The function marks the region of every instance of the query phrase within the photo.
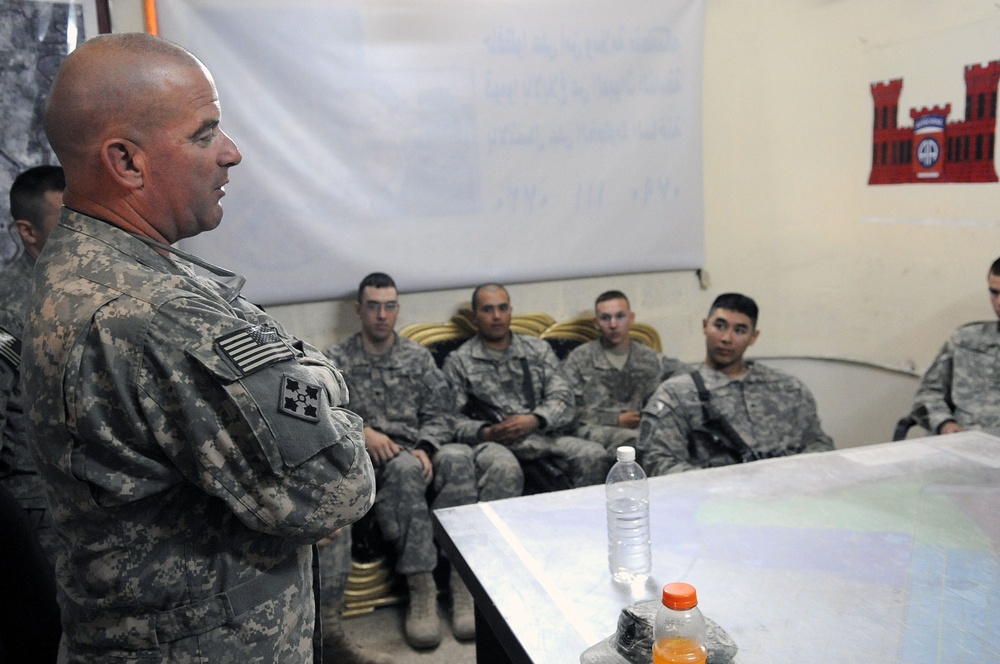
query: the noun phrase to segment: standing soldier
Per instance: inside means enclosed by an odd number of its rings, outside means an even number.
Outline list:
[[[3,518],[1,548],[10,559],[0,591],[9,609],[0,616],[0,648],[12,661],[55,662],[61,633],[58,610],[55,603],[53,567],[57,550],[57,541],[43,485],[30,449],[20,381],[20,362],[23,325],[30,302],[32,273],[39,254],[58,219],[65,182],[63,170],[60,166],[36,166],[18,175],[10,188],[10,205],[14,226],[21,240],[24,252],[0,273],[0,488],[1,498],[18,507],[14,510],[0,509]]]
[[[30,301],[32,272],[36,261],[49,235],[58,221],[65,181],[63,170],[60,166],[39,166],[24,171],[15,178],[10,191],[10,207],[15,227],[23,246],[23,253],[0,273],[0,401],[0,483],[9,489],[27,513],[46,555],[54,562],[56,551],[56,541],[44,491],[36,465],[31,455],[27,434],[20,383],[20,359],[23,327]]]
[[[312,544],[363,515],[373,503],[374,479],[358,416],[341,408],[348,395],[341,376],[319,352],[285,333],[275,320],[240,296],[241,279],[170,247],[171,243],[218,227],[229,170],[242,160],[236,145],[220,128],[221,108],[212,76],[200,61],[179,46],[149,34],[99,35],[68,55],[53,81],[45,111],[45,132],[66,173],[65,208],[36,265],[22,359],[25,394],[39,466],[61,542],[56,566],[66,662],[112,661],[245,663],[321,661]],[[230,283],[195,274],[192,262]]]

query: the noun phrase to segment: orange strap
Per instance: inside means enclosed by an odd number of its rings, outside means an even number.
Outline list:
[[[144,0],[145,26],[145,31],[150,34],[154,35],[158,35],[158,27],[156,9],[156,0]]]

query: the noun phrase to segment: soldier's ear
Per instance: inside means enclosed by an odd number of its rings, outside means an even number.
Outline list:
[[[142,189],[144,184],[144,173],[145,159],[140,147],[128,139],[120,138],[110,138],[103,143],[101,154],[102,160],[110,175],[123,187],[134,190]]]

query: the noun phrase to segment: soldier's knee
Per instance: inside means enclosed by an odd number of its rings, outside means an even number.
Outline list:
[[[423,474],[423,465],[420,459],[409,453],[403,452],[392,459],[385,465],[385,476],[388,481],[393,477],[403,480],[416,477],[422,482]]]

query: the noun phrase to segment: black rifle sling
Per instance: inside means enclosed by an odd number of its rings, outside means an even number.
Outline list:
[[[710,394],[705,385],[699,371],[691,371],[690,375],[696,387],[701,403],[706,427],[718,427],[720,435],[720,442],[726,443],[739,457],[744,462],[756,460],[761,458],[753,449],[749,447],[739,434],[721,414],[711,405]]]
[[[530,371],[529,364],[527,358],[520,358],[523,374],[523,391],[529,412],[534,410],[536,403]]]

